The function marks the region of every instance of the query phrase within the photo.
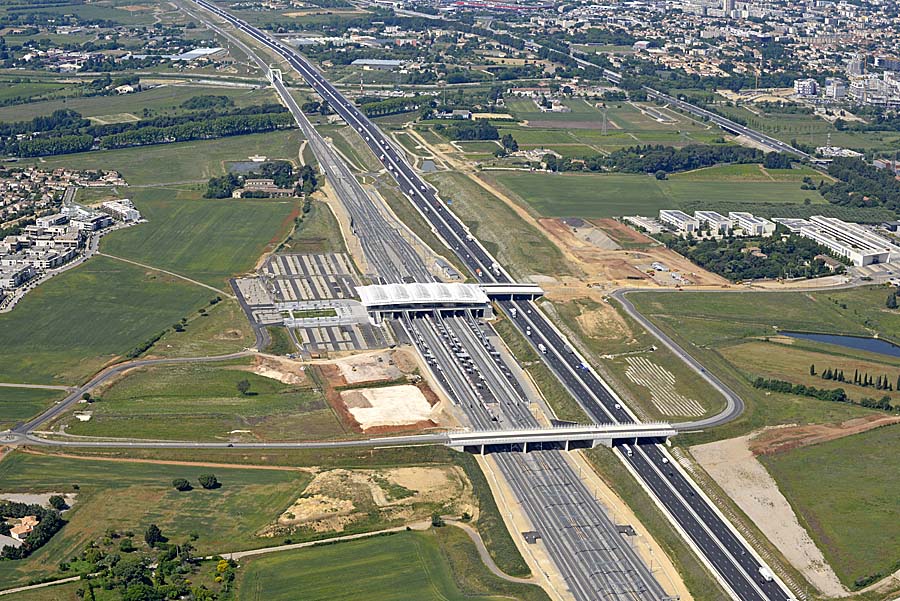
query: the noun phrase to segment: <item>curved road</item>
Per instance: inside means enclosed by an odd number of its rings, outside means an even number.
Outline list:
[[[742,398],[715,375],[705,369],[702,364],[686,351],[657,326],[640,313],[627,297],[628,293],[640,292],[634,289],[621,289],[613,292],[610,296],[620,303],[626,313],[655,337],[666,347],[695,371],[724,397],[726,401],[726,407],[718,414],[699,420],[674,424],[673,427],[682,432],[696,431],[705,428],[722,425],[738,418],[743,412],[745,408],[745,403]]]

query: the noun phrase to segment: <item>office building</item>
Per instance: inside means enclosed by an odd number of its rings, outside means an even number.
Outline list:
[[[855,266],[862,266],[900,259],[900,249],[887,239],[859,224],[845,222],[839,219],[821,216],[813,216],[809,219],[810,225],[801,227],[799,232],[801,236],[811,239],[828,248],[837,255],[849,259]]]
[[[715,233],[727,234],[732,228],[732,220],[717,212],[713,211],[695,211],[694,216],[701,223],[708,224],[710,232]]]
[[[741,230],[747,236],[770,236],[775,233],[776,224],[768,219],[757,217],[747,212],[729,212],[728,217],[733,221],[733,227]]]
[[[659,221],[680,233],[687,234],[699,231],[699,220],[680,210],[660,210],[659,215]]]

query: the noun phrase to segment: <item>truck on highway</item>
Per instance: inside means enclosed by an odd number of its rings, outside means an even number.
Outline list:
[[[514,319],[517,317],[517,313],[518,309],[516,307],[512,307],[510,310],[511,317]]]
[[[538,349],[542,354],[546,354],[547,350],[546,346],[542,343],[539,343],[538,345]]]
[[[761,566],[758,571],[760,578],[765,582],[773,582],[774,576],[770,570],[765,566]]]

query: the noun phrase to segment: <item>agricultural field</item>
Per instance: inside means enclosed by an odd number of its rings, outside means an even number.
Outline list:
[[[77,493],[71,508],[64,516],[68,522],[48,543],[25,560],[0,562],[0,589],[23,584],[33,579],[56,575],[58,563],[67,560],[110,528],[143,532],[150,523],[157,524],[165,536],[176,542],[183,542],[196,533],[198,539],[192,542],[198,554],[212,554],[278,544],[282,539],[261,538],[256,534],[293,502],[312,477],[298,470],[240,469],[216,466],[176,465],[67,458],[17,452],[0,461],[0,489],[4,492],[46,492]],[[198,475],[212,472],[222,485],[219,489],[203,490],[197,483]],[[185,478],[196,485],[192,491],[180,492],[171,486],[174,478]]]
[[[83,422],[67,417],[67,433],[89,436],[184,440],[244,440],[259,441],[282,440],[320,440],[347,434],[314,382],[299,371],[285,371],[295,383],[287,384],[252,372],[262,357],[221,364],[185,364],[147,367],[132,371],[94,393],[99,400],[79,408],[92,414],[90,421]],[[249,392],[241,393],[237,387],[240,381],[247,381]],[[269,369],[278,369],[274,363]]]
[[[718,180],[713,174],[698,172],[684,173],[662,182],[649,175],[613,173],[601,174],[561,174],[512,172],[492,173],[490,177],[522,199],[525,204],[542,217],[567,217],[600,218],[637,214],[654,215],[661,209],[669,208],[698,207],[718,203],[724,200],[745,206],[745,210],[753,210],[753,203],[803,204],[808,197],[811,203],[825,203],[818,191],[801,191],[799,182],[788,179],[767,179],[754,180],[754,186],[747,186],[746,181],[732,173]],[[737,171],[746,175],[747,169]]]
[[[253,269],[257,260],[267,249],[271,250],[289,233],[294,215],[299,214],[298,201],[290,199],[202,199],[199,191],[188,190],[176,191],[166,188],[136,188],[131,198],[148,222],[111,234],[103,239],[101,252],[180,274],[228,291],[227,278]]]
[[[210,178],[225,173],[225,162],[245,159],[249,156],[258,154],[273,159],[295,160],[303,137],[299,130],[293,129],[273,132],[169,144],[62,155],[19,162],[22,164],[35,164],[46,170],[65,167],[76,169],[114,169],[120,172],[128,184],[135,186],[155,186],[163,184],[190,184],[195,188]]]
[[[234,101],[235,107],[241,107],[276,102],[276,96],[270,88],[253,89],[212,86],[178,85],[162,85],[135,94],[58,99],[4,107],[0,107],[0,121],[24,121],[39,116],[49,115],[57,110],[66,109],[74,110],[86,117],[101,117],[106,115],[131,114],[138,118],[142,117],[145,109],[155,116],[180,114],[190,112],[180,106],[184,101],[197,96],[206,95],[227,96]],[[19,84],[25,86],[50,85],[52,84]]]
[[[852,589],[888,575],[898,569],[900,542],[900,506],[897,502],[896,482],[900,482],[900,461],[885,461],[885,453],[900,446],[900,425],[890,425],[839,439],[759,457],[777,483],[779,488],[791,504],[800,522],[810,534],[842,582]]]
[[[303,598],[309,601],[332,601],[368,598],[390,601],[437,599],[448,601],[516,599],[523,601],[548,599],[547,595],[537,586],[509,583],[491,574],[481,561],[473,544],[465,533],[452,525],[421,532],[405,532],[357,541],[342,542],[334,545],[281,552],[252,559],[246,562],[238,577],[236,600],[241,601],[256,601],[264,599],[274,601],[295,599],[298,591],[303,591]],[[293,569],[299,565],[304,566],[302,570]]]
[[[75,269],[63,273],[42,284],[27,294],[12,312],[0,315],[0,382],[75,385],[110,361],[123,356],[131,349],[206,305],[214,294],[210,291],[176,278],[104,257],[97,256]]]
[[[65,396],[65,392],[61,390],[31,389],[26,388],[0,387],[0,431],[5,430],[20,422],[26,421],[50,407],[54,402],[59,400]]]
[[[773,109],[768,112],[761,107],[751,105],[751,107],[741,106],[733,107],[717,105],[716,109],[730,117],[737,117],[744,120],[748,126],[789,143],[795,141],[815,147],[824,146],[828,144],[864,151],[892,151],[900,141],[900,132],[858,132],[836,129],[834,125],[817,116],[810,114],[796,114],[780,112]]]
[[[871,366],[872,377],[885,373],[895,379],[900,365],[896,360],[835,346],[796,340],[790,344],[780,342],[777,329],[869,336],[879,333],[884,337],[900,328],[900,312],[883,309],[887,291],[880,286],[839,291],[803,292],[696,292],[632,294],[629,298],[639,311],[654,322],[747,401],[746,412],[735,421],[709,432],[682,436],[682,444],[695,444],[737,436],[765,426],[789,423],[832,423],[866,415],[884,414],[855,405],[822,401],[809,397],[763,391],[750,385],[757,376],[792,376],[789,381],[805,382],[809,375],[808,353],[814,353],[823,370],[833,363],[837,369],[846,364],[851,380],[854,367]],[[852,385],[846,387],[852,399],[863,395],[878,398],[884,393],[871,388],[851,391]],[[824,388],[838,387],[832,382],[819,379],[818,386]],[[763,364],[756,361],[763,355],[768,356]],[[884,366],[882,371],[875,371],[878,365]]]
[[[16,97],[31,98],[53,93],[64,88],[66,84],[49,81],[47,82],[27,82],[17,83],[16,82],[0,82],[0,101],[5,101]]]
[[[568,269],[561,253],[542,233],[522,220],[510,207],[461,173],[441,172],[427,176],[428,180],[439,189],[442,197],[450,203],[450,209],[466,223],[473,235],[477,236],[497,258],[499,262],[521,275],[538,273],[556,277],[566,275]]]

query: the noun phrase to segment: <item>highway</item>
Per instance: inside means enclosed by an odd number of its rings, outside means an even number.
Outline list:
[[[660,445],[644,445],[620,447],[621,458],[734,598],[748,601],[785,600],[793,598],[779,579],[761,576],[760,569],[768,569],[758,556]],[[193,0],[199,5],[217,15],[285,59],[348,124],[355,129],[399,184],[407,197],[447,244],[481,282],[511,282],[510,276],[447,208],[434,189],[419,176],[376,126],[345,98],[302,55],[205,0]],[[636,418],[531,301],[503,301],[500,306],[535,345],[542,342],[549,351],[541,356],[591,417],[596,422],[634,422]],[[478,386],[454,376],[452,385],[446,366],[439,375],[449,390],[458,393]],[[273,83],[286,99],[293,113],[292,99],[277,78]],[[460,364],[450,356],[440,362],[448,367]],[[391,265],[379,265],[389,274],[395,268]],[[574,591],[582,583],[568,582]],[[393,238],[390,227],[385,235]]]

